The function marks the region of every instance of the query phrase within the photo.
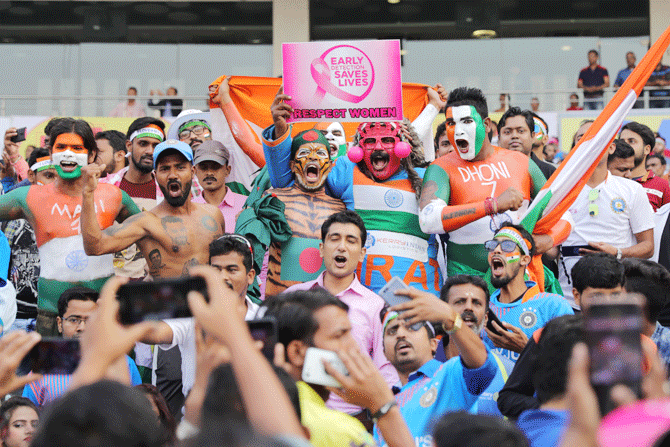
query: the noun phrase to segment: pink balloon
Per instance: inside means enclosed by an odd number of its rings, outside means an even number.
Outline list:
[[[348,149],[347,155],[350,161],[354,163],[358,163],[359,162],[363,159],[364,153],[363,149],[359,146],[354,146]]]
[[[409,143],[401,141],[402,142],[398,142],[395,146],[394,152],[397,157],[402,158],[406,158],[411,152],[411,146]]]

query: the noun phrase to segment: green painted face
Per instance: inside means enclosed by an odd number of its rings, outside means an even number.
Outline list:
[[[69,172],[64,172],[61,167],[60,165],[56,165],[55,168],[58,175],[62,178],[67,180],[72,179],[79,178],[81,175],[81,167],[77,166],[73,171]]]
[[[448,108],[446,113],[447,123],[447,134],[449,139],[453,146],[458,152],[462,159],[467,160],[473,160],[480,152],[486,137],[486,130],[483,119],[473,106],[469,105],[463,105]]]

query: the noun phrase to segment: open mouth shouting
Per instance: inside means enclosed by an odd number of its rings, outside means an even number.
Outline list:
[[[335,266],[337,268],[345,268],[347,265],[348,258],[344,255],[343,254],[339,254],[334,256]]]
[[[68,161],[64,160],[60,162],[60,166],[64,173],[65,172],[72,172],[77,168],[78,164],[74,161]]]
[[[338,155],[339,149],[335,142],[329,140],[329,145],[331,159]]]
[[[468,153],[469,149],[469,144],[468,140],[464,139],[456,139],[456,145],[459,151],[460,152],[464,154]]]
[[[474,330],[477,326],[478,322],[476,317],[474,313],[471,311],[465,310],[461,315],[461,317],[464,323]]]
[[[168,182],[167,187],[168,192],[171,197],[180,197],[182,194],[182,187],[181,182],[174,180],[172,180]]]
[[[387,166],[390,160],[390,156],[388,152],[383,150],[376,150],[371,153],[370,157],[370,161],[372,166],[375,171],[383,171]]]
[[[314,161],[310,161],[305,165],[304,174],[305,182],[313,184],[319,182],[319,163]]]
[[[505,273],[506,264],[506,260],[502,256],[498,255],[494,255],[491,259],[491,272],[494,277],[502,277]]]

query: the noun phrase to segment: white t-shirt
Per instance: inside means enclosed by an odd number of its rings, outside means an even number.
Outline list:
[[[627,248],[637,244],[635,234],[654,228],[654,213],[642,186],[635,181],[611,175],[608,171],[606,180],[594,188],[585,185],[583,189],[569,210],[574,222],[572,232],[563,244],[564,247],[586,245],[590,242],[605,242],[619,248]],[[563,257],[559,265],[559,281],[566,297],[572,298],[572,283],[569,277],[572,268],[580,258],[580,256]],[[589,208],[592,204],[597,206],[597,215],[592,217],[589,213]],[[597,198],[591,201],[588,196],[592,190],[598,190]]]
[[[181,357],[182,385],[183,396],[187,396],[194,383],[196,370],[196,355],[194,318],[181,318],[162,320],[172,328],[173,336],[172,343],[158,345],[161,349],[166,350],[170,349],[175,346],[179,346]],[[246,297],[247,311],[245,318],[246,321],[253,320],[256,316],[257,311],[259,306],[251,301],[248,296]]]
[[[16,318],[17,310],[16,291],[13,285],[10,281],[0,280],[0,282],[6,283],[2,286],[0,286],[0,336],[9,330]]]

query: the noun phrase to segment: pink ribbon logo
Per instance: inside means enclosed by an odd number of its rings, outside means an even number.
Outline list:
[[[315,94],[317,101],[321,101],[327,92],[339,99],[345,101],[352,103],[359,103],[370,93],[374,84],[375,75],[373,65],[369,57],[358,48],[348,45],[339,45],[329,49],[321,55],[321,57],[313,60],[310,67],[311,75],[317,85],[317,89]],[[326,58],[329,53],[336,49],[345,47],[353,49],[363,55],[369,64],[371,73],[369,77],[369,87],[360,95],[356,95],[338,87],[332,83],[330,67],[326,61]]]

